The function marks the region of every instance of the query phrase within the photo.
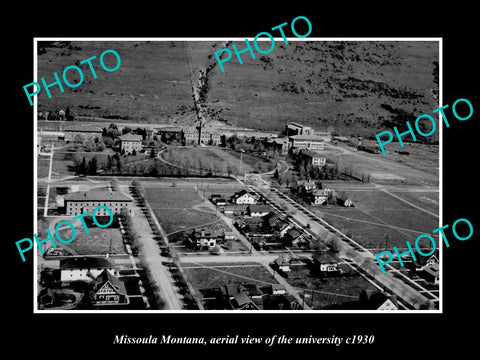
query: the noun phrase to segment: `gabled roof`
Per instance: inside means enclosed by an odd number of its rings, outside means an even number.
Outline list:
[[[233,195],[232,194],[232,198],[237,198],[239,197],[247,194],[255,198],[259,198],[258,197],[256,194],[252,194],[252,193],[244,189],[241,190],[237,192]]]
[[[271,206],[262,204],[252,204],[248,206],[250,212],[272,212],[273,210]]]
[[[295,239],[301,236],[302,235],[300,231],[297,229],[294,228],[287,230],[286,235],[288,235],[291,239]]]
[[[123,295],[127,294],[125,286],[123,281],[122,281],[105,269],[98,276],[96,280],[97,289],[99,290],[101,288],[108,282],[114,287],[117,292]]]
[[[68,194],[64,196],[65,201],[123,201],[130,202],[133,200],[118,191],[112,191],[112,192],[104,190],[92,190],[94,191],[79,192],[75,192]]]
[[[142,137],[141,135],[131,134],[133,133],[128,133],[118,137],[122,141],[134,141],[141,142],[143,138]]]
[[[106,258],[104,257],[74,257],[76,258],[71,258],[60,260],[60,270],[73,269],[78,269],[101,268],[115,268],[115,265]]]

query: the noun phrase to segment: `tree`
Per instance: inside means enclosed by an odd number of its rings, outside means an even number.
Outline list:
[[[98,142],[95,147],[95,149],[97,152],[101,152],[105,150],[106,146],[105,145],[103,142]]]
[[[97,172],[97,161],[96,157],[94,157],[88,162],[88,166],[87,173],[90,175],[95,175]]]
[[[108,170],[110,170],[112,167],[112,159],[110,155],[108,155],[107,158],[107,160],[105,168]]]
[[[85,174],[87,171],[87,166],[86,159],[84,156],[83,158],[78,171],[79,174]]]
[[[122,129],[122,134],[126,134],[131,132],[133,130],[129,127],[127,126]]]
[[[150,154],[150,158],[155,158],[155,148],[152,147],[151,150]]]
[[[277,168],[274,173],[273,178],[278,179],[279,179],[279,172]]]
[[[133,149],[132,154],[134,156],[138,155],[137,154],[136,149]]]

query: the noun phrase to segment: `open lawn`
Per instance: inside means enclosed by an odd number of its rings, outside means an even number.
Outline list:
[[[267,270],[262,265],[255,263],[247,263],[235,264],[237,266],[231,266],[234,264],[229,264],[227,268],[219,264],[204,264],[184,263],[184,269],[193,286],[197,289],[203,289],[219,287],[231,283],[256,283],[257,285],[276,284],[278,283]]]
[[[418,156],[402,155],[393,152],[386,155],[369,153],[360,151],[342,144],[337,147],[329,147],[330,152],[329,158],[337,162],[340,171],[347,169],[351,171],[354,176],[361,179],[362,174],[370,175],[370,182],[390,184],[427,185],[438,185],[439,181],[438,162],[439,164],[438,147],[437,152],[429,151],[426,145],[414,147],[412,151]]]
[[[182,230],[218,222],[224,229],[228,229],[227,225],[222,222],[212,209],[206,209],[203,205],[203,201],[193,188],[183,188],[173,187],[169,188],[161,187],[152,187],[150,186],[145,189],[146,199],[152,208],[157,218],[167,234]]]
[[[305,266],[293,266],[288,274],[288,283],[293,286],[299,289],[304,289],[305,302],[314,309],[321,309],[326,306],[337,305],[347,302],[356,302],[362,290],[364,290],[371,284],[360,275],[355,274],[348,272],[344,276],[334,277],[327,277],[323,279],[316,277],[310,275],[310,271]]]
[[[378,190],[350,191],[341,191],[352,199],[355,207],[346,208],[338,205],[318,206],[310,206],[309,208],[329,223],[351,237],[361,245],[369,249],[385,248],[388,239],[388,248],[395,246],[404,249],[406,239],[411,241],[423,233],[430,233],[434,229],[438,228],[438,219],[393,197],[386,193]],[[438,238],[438,234],[435,234],[434,238]]]
[[[275,167],[275,164],[266,158],[246,153],[242,154],[242,162],[240,162],[240,153],[230,150],[214,147],[196,147],[192,148],[187,148],[173,149],[161,155],[167,161],[187,169],[194,169],[200,173],[200,170],[204,172],[210,171],[215,174],[225,174],[242,175],[253,172],[265,172],[270,170]]]
[[[66,249],[71,249],[80,255],[100,255],[109,253],[112,254],[126,254],[123,243],[121,234],[118,228],[100,228],[93,226],[88,227],[90,233],[88,236],[84,231],[82,226],[76,228],[76,238],[70,243],[66,244]],[[67,240],[71,238],[72,233],[70,228],[66,228],[59,231],[62,238]],[[63,247],[62,243],[59,243],[59,247]]]
[[[50,161],[50,157],[43,156],[39,156],[37,159],[37,178],[40,179],[48,177],[49,165]]]
[[[439,214],[439,205],[440,201],[438,192],[418,192],[396,191],[389,191],[392,193],[414,204],[431,212]]]

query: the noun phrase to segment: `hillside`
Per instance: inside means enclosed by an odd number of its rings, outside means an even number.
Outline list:
[[[99,78],[94,80],[85,66],[85,83],[75,89],[66,88],[63,94],[54,87],[52,99],[48,99],[44,92],[39,96],[39,111],[57,109],[69,106],[75,116],[91,116],[123,119],[138,122],[192,124],[196,117],[191,84],[198,89],[197,103],[208,119],[215,119],[234,125],[265,130],[281,130],[287,121],[296,121],[322,129],[328,128],[343,135],[353,134],[371,136],[385,127],[402,126],[405,121],[438,107],[438,46],[436,42],[359,41],[337,42],[303,41],[289,41],[288,46],[279,41],[270,54],[251,59],[246,52],[242,57],[244,62],[241,66],[234,57],[223,65],[227,71],[222,74],[212,54],[226,44],[203,41],[185,43],[178,41],[129,42],[67,42],[39,45],[38,75],[48,77],[55,71],[61,74],[63,68],[94,55],[98,57],[105,49],[115,49],[121,56],[122,66],[113,73],[105,73],[97,62]],[[244,44],[236,42],[239,49],[244,49]]]

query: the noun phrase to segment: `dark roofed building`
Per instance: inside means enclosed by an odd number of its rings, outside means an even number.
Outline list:
[[[253,217],[260,216],[264,216],[268,214],[273,211],[272,207],[268,206],[270,205],[256,204],[252,204],[254,205],[249,205],[247,210],[248,210],[249,215]]]
[[[128,304],[129,302],[125,286],[123,281],[122,281],[105,269],[100,273],[96,279],[96,288],[94,296],[94,300],[96,305],[117,304]]]
[[[60,277],[62,282],[67,281],[75,281],[96,279],[101,272],[106,269],[113,275],[115,274],[115,266],[113,262],[104,257],[85,256],[83,257],[77,257],[64,259],[60,260],[60,269],[61,273]]]
[[[94,190],[95,191],[75,192],[65,195],[64,199],[65,201],[65,205],[66,215],[73,216],[79,215],[85,212],[89,212],[89,215],[97,206],[106,206],[111,210],[114,215],[120,215],[122,207],[130,210],[132,202],[132,199],[118,191]],[[109,216],[108,212],[104,209],[99,209],[96,214],[99,216]]]
[[[361,292],[359,296],[359,304],[361,309],[372,310],[398,310],[398,301],[396,296],[387,294],[370,285],[370,286]]]

